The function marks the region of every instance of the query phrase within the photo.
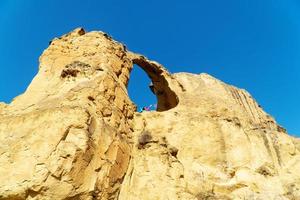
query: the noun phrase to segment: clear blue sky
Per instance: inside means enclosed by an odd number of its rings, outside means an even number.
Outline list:
[[[38,58],[53,37],[59,36],[77,27],[83,26],[87,30],[102,30],[112,35],[114,39],[125,43],[130,50],[138,52],[165,65],[172,72],[185,71],[195,73],[206,72],[226,82],[248,90],[263,107],[269,113],[292,134],[300,136],[300,110],[299,106],[300,98],[300,0],[196,0],[192,1],[160,0],[137,1],[111,0],[102,1],[56,0],[47,1],[35,0],[0,0],[0,101],[10,102],[12,98],[23,92],[37,72],[38,66]],[[139,105],[145,105],[155,103],[155,99],[149,91],[145,91],[149,82],[146,76],[139,69],[135,69],[132,74],[129,90],[131,98]]]

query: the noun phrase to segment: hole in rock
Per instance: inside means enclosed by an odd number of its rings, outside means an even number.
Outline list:
[[[156,108],[157,111],[165,111],[175,107],[178,103],[178,98],[176,94],[169,88],[168,82],[162,74],[163,70],[155,64],[147,62],[143,59],[137,59],[133,61],[134,65],[130,75],[128,90],[131,100],[137,104],[138,110],[140,113],[144,110],[153,110]],[[156,95],[156,101],[154,100],[155,98]]]
[[[156,110],[156,106],[157,102],[156,97],[151,91],[149,87],[150,83],[151,85],[151,80],[147,75],[141,68],[136,65],[135,64],[131,72],[128,87],[128,91],[130,98],[136,105],[138,110],[137,111],[141,112],[144,106],[145,107],[150,107],[151,110]]]

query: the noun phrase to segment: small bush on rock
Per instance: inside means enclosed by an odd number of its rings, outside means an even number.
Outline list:
[[[141,149],[145,148],[145,145],[151,141],[152,139],[152,137],[149,131],[143,131],[139,137],[138,140],[138,148]]]

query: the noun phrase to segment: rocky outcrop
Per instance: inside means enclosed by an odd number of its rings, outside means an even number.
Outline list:
[[[128,51],[124,45],[113,40],[107,34],[100,32],[86,32],[79,28],[59,38],[55,38],[41,56],[39,71],[25,93],[13,100],[9,105],[0,103],[0,199],[118,199],[122,200],[163,199],[300,199],[300,140],[288,135],[256,102],[246,91],[228,85],[206,74],[194,74],[184,73],[170,74],[163,66],[140,55]],[[135,106],[128,97],[127,86],[133,64],[137,64],[146,72],[153,82],[153,90],[157,97],[158,106],[157,111],[138,113]]]
[[[247,92],[227,85],[216,79],[206,74],[195,75],[183,73],[174,74],[174,79],[180,83],[181,87],[175,91],[180,103],[175,108],[165,112],[146,112],[135,115],[135,143],[129,168],[121,188],[120,199],[138,199],[142,196],[146,199],[287,199],[300,199],[299,186],[300,181],[298,173],[300,168],[299,151],[294,139],[286,134],[284,130],[268,115],[259,106]],[[148,134],[146,142],[142,139]]]

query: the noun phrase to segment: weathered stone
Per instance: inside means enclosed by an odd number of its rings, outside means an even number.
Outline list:
[[[246,91],[228,85],[206,74],[195,74],[183,73],[171,74],[160,64],[127,50],[124,45],[113,40],[107,34],[100,32],[87,32],[79,28],[59,38],[55,38],[40,58],[39,72],[26,91],[9,104],[0,103],[0,199],[118,199],[122,200],[185,199],[300,199],[300,140],[288,135],[256,102]],[[127,93],[127,86],[133,64],[137,64],[146,72],[153,82],[153,92],[157,95],[158,107],[157,111],[138,113]]]

